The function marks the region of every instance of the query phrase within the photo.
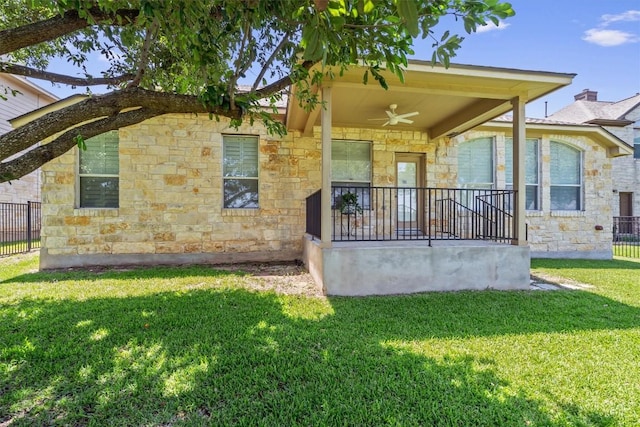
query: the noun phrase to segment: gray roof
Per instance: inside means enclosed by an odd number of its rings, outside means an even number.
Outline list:
[[[563,108],[557,112],[549,116],[549,119],[563,121],[573,123],[587,123],[596,120],[624,120],[629,112],[640,106],[640,93],[629,98],[614,102],[604,101],[591,101],[579,100]]]
[[[525,124],[554,125],[573,125],[580,124],[586,126],[596,126],[598,125],[578,123],[567,121],[555,120],[547,118],[537,118],[525,117]],[[511,115],[504,115],[493,119],[493,121],[500,122],[507,122],[511,123],[513,119]]]

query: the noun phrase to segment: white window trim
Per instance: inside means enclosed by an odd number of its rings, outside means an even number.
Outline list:
[[[260,136],[253,134],[222,134],[222,154],[221,158],[222,192],[221,203],[223,212],[236,216],[252,216],[253,213],[260,210],[260,151]],[[225,137],[248,137],[255,138],[257,146],[257,154],[256,177],[224,177],[224,141]],[[225,180],[232,180],[230,179],[253,180],[257,181],[258,201],[258,206],[254,208],[252,207],[241,207],[237,208],[224,206],[225,202],[224,187],[225,189]]]
[[[75,168],[76,172],[75,183],[75,209],[86,211],[90,209],[103,211],[104,210],[117,210],[120,206],[120,185],[118,185],[118,206],[114,207],[91,207],[81,206],[81,178],[90,177],[98,177],[116,178],[120,179],[120,173],[116,174],[84,174],[80,172],[80,164],[81,148],[75,147],[77,153],[75,159],[76,163]],[[120,135],[118,130],[108,131],[109,132],[113,132],[118,134],[118,146],[119,144],[119,139]],[[118,164],[120,161],[120,153],[118,149]]]

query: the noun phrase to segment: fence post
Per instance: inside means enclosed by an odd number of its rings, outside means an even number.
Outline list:
[[[27,251],[31,251],[32,247],[32,225],[31,206],[31,202],[27,200]]]

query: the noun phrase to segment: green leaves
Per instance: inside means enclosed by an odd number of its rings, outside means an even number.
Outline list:
[[[79,134],[73,138],[75,143],[76,143],[77,147],[83,151],[86,151],[87,147],[86,148],[86,143],[84,137],[81,135]]]
[[[418,9],[416,4],[414,0],[396,0],[396,4],[398,15],[402,18],[404,22],[405,28],[409,35],[414,38],[418,36],[420,32],[419,25],[418,13]]]
[[[320,33],[317,27],[308,26],[303,28],[302,33],[302,44],[304,48],[303,59],[311,61],[317,61],[321,59],[323,55],[323,42],[320,37]]]

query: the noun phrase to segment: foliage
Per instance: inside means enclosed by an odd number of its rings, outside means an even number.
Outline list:
[[[339,206],[341,213],[345,214],[362,213],[363,210],[361,206],[358,201],[358,195],[354,193],[348,191],[340,195],[340,206]]]
[[[272,291],[255,291],[274,278],[213,269],[205,266],[121,270],[81,270],[32,273],[38,262],[9,264],[2,258],[0,270],[0,423],[10,425],[381,425],[476,426],[630,426],[640,424],[640,355],[637,350],[640,343],[640,263],[624,261],[534,260],[534,273],[554,274],[562,283],[571,279],[592,285],[584,291],[476,292],[429,293],[409,296],[342,298],[278,294]],[[279,281],[273,287],[287,289]]]
[[[277,103],[293,84],[297,87],[298,103],[312,109],[319,103],[315,86],[351,65],[358,64],[364,68],[363,83],[372,77],[384,88],[388,85],[380,71],[387,68],[401,79],[416,36],[433,39],[433,59],[448,65],[463,38],[448,31],[437,35],[435,27],[444,16],[452,16],[463,23],[464,31],[473,32],[478,26],[514,15],[511,4],[492,0],[269,0],[150,1],[146,0],[7,0],[0,6],[0,71],[81,87],[106,84],[113,92],[84,101],[79,107],[69,107],[55,115],[48,115],[0,138],[0,181],[20,177],[92,136],[166,113],[208,113],[213,117],[227,117],[236,126],[244,120],[262,120],[271,132],[284,133],[284,126],[273,118]],[[31,149],[30,154],[8,161],[10,157],[48,137],[82,124],[82,132],[68,132],[56,137],[49,148]],[[61,58],[76,66],[81,77],[51,73],[47,68],[53,58]],[[100,54],[108,63],[100,76],[90,75],[86,64]]]

